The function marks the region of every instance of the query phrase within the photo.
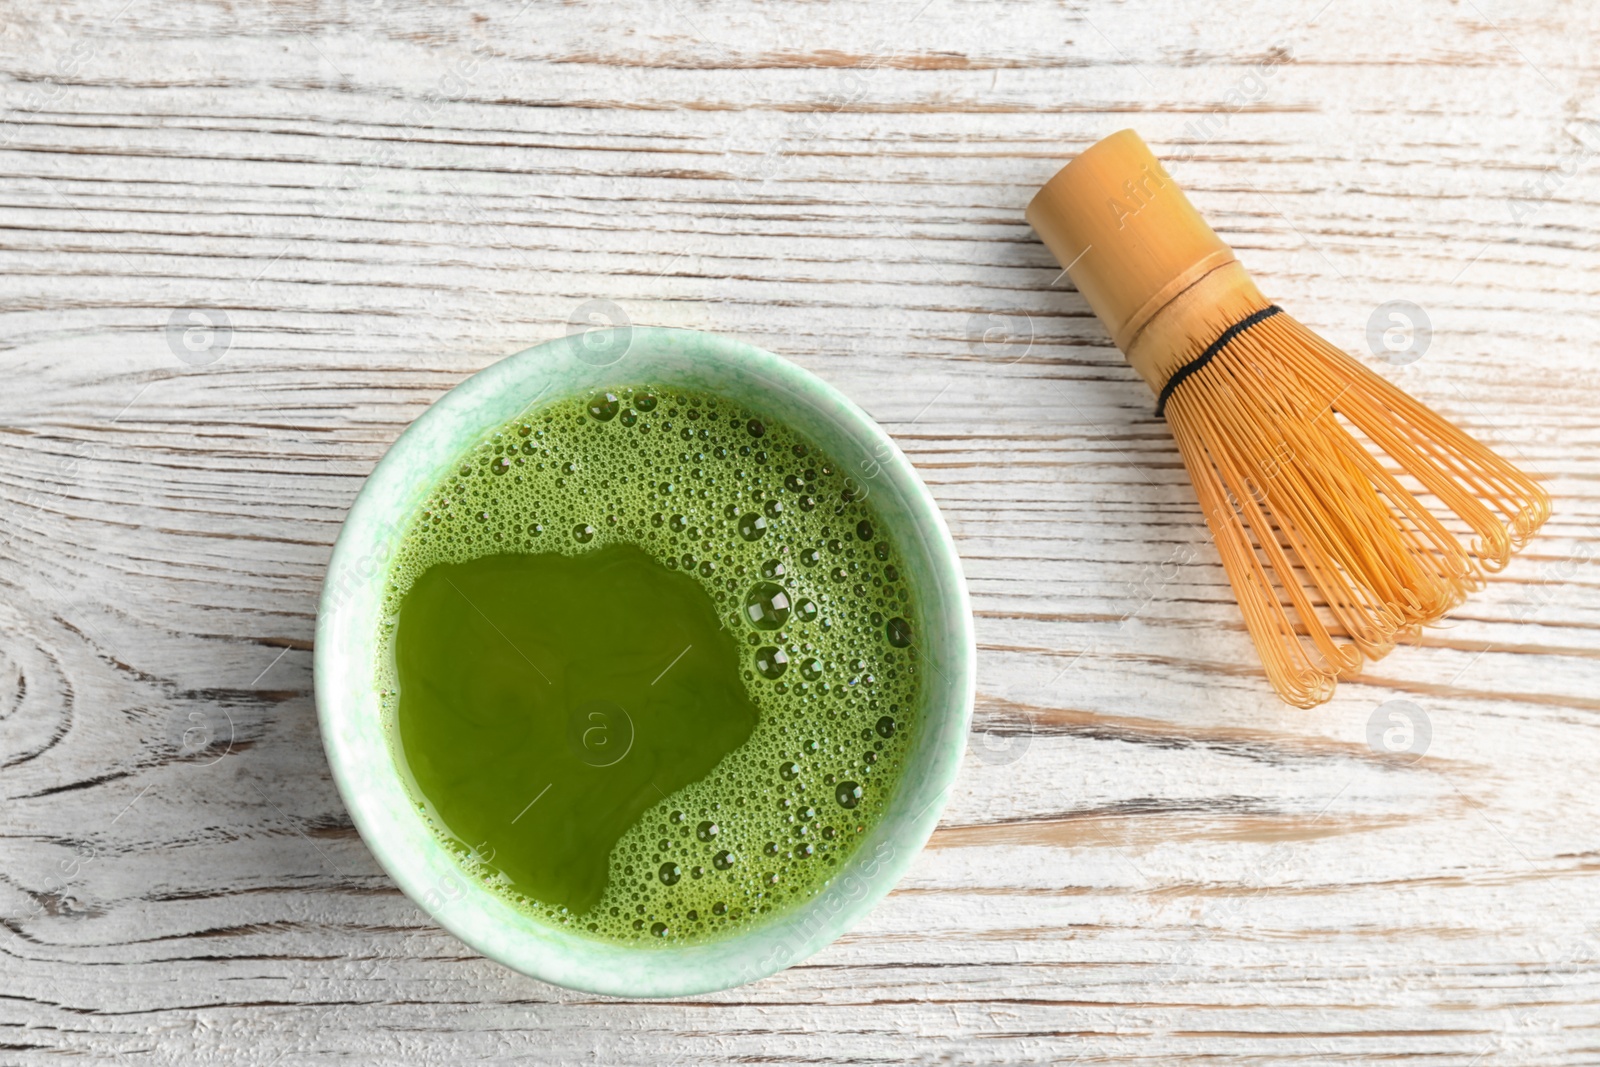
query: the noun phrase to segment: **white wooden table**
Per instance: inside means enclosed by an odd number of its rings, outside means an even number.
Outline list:
[[[0,263],[0,1063],[841,1063],[845,1062],[1597,1064],[1600,1054],[1600,629],[1597,270],[1600,257],[1600,9],[1579,0],[1238,0],[749,3],[316,0],[293,4],[3,0]],[[362,478],[405,425],[454,383],[506,354],[561,333],[588,300],[608,300],[628,321],[716,330],[783,353],[856,397],[905,446],[947,513],[968,569],[980,643],[978,732],[942,826],[901,887],[855,932],[801,966],[744,989],[673,1003],[620,1002],[553,989],[483,960],[431,924],[378,868],[353,830],[324,764],[310,687],[315,602],[332,541]],[[1263,681],[1173,445],[1150,399],[1021,218],[1030,193],[1079,148],[1126,124],[1141,130],[1275,299],[1549,481],[1557,506],[1544,535],[1466,608],[1310,713],[1281,706]],[[1393,299],[1423,307],[1433,332],[1421,359],[1395,367],[1367,351],[1368,317]],[[1401,712],[1432,727],[1421,757],[1369,743],[1369,722],[1406,748]]]

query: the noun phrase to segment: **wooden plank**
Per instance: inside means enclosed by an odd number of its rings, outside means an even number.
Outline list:
[[[170,6],[112,0],[27,5],[6,1],[0,154],[0,601],[0,852],[0,1059],[172,1062],[737,1062],[1318,1063],[1408,1058],[1458,1065],[1588,1063],[1600,1058],[1600,812],[1585,771],[1600,754],[1600,488],[1596,377],[1600,12],[1580,4],[1157,3],[696,4],[344,3]],[[611,299],[632,322],[705,328],[762,344],[829,378],[879,418],[919,466],[956,532],[977,612],[980,697],[969,757],[942,826],[901,887],[857,930],[803,965],[739,991],[669,1003],[614,1002],[543,986],[476,957],[401,896],[363,848],[328,778],[310,692],[315,599],[337,527],[367,472],[411,418],[471,371],[550,336],[589,298]],[[1120,126],[1137,125],[1273,296],[1340,346],[1367,356],[1366,320],[1386,300],[1420,303],[1435,331],[1422,360],[1379,370],[1547,478],[1558,505],[1545,534],[1455,617],[1307,714],[1281,706],[1265,687],[1171,440],[1139,383],[1020,217],[1030,193],[1077,149]],[[1368,745],[1368,719],[1389,700],[1411,700],[1433,726],[1425,758],[1407,764]],[[175,311],[221,308],[233,331],[214,363],[179,360],[164,332]]]

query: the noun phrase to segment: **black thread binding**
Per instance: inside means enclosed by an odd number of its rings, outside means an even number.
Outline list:
[[[1281,306],[1271,305],[1255,312],[1226,329],[1204,352],[1180,368],[1169,379],[1159,394],[1155,413],[1157,417],[1164,417],[1164,408],[1169,398],[1177,386],[1190,375],[1201,369],[1224,348],[1241,334],[1257,324],[1282,312]]]

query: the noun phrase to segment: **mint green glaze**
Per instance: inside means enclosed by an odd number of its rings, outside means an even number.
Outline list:
[[[330,562],[319,614],[316,649],[316,690],[323,737],[336,783],[363,838],[400,887],[451,932],[489,957],[531,976],[575,989],[622,996],[679,996],[723,989],[766,976],[809,956],[850,928],[892,887],[930,836],[959,765],[972,711],[974,658],[970,611],[958,558],[934,502],[901,452],[861,410],[818,378],[771,354],[733,340],[687,331],[635,327],[596,339],[593,333],[560,339],[515,355],[473,376],[440,399],[403,434],[371,474],[347,517]],[[854,472],[902,548],[909,581],[919,594],[923,619],[918,644],[929,666],[919,733],[891,807],[823,893],[804,905],[736,936],[706,944],[640,947],[598,942],[527,916],[481,885],[439,842],[406,793],[384,724],[375,677],[387,564],[407,521],[453,461],[485,432],[544,398],[581,394],[621,380],[647,380],[715,393],[772,412]]]

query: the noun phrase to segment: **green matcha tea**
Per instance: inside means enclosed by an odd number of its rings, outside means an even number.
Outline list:
[[[542,919],[615,942],[694,942],[723,936],[821,893],[889,803],[917,725],[916,609],[894,543],[861,488],[810,443],[785,427],[714,396],[644,386],[543,405],[488,434],[429,495],[405,533],[388,578],[381,695],[398,762],[407,770],[417,806],[464,867],[517,907]]]

